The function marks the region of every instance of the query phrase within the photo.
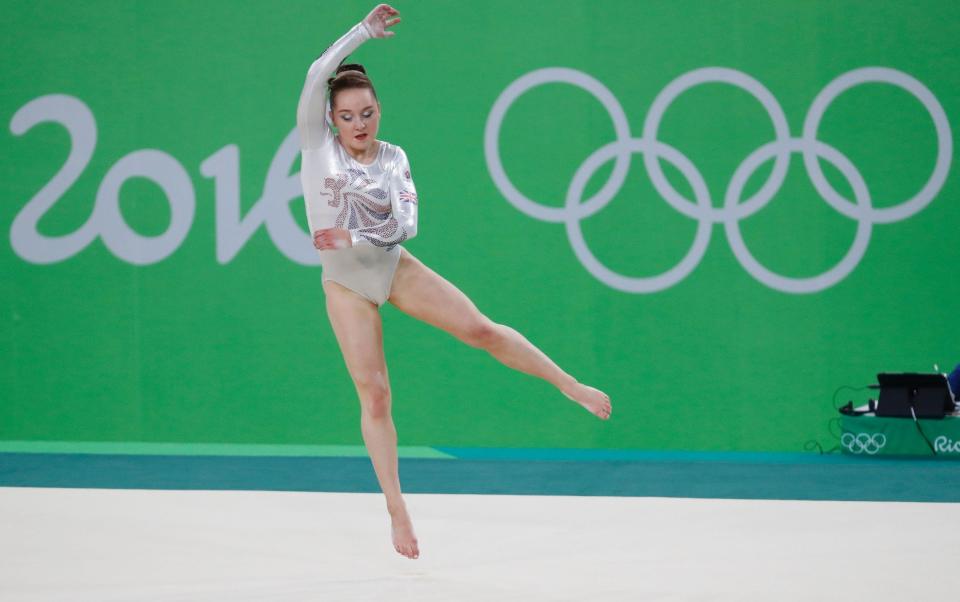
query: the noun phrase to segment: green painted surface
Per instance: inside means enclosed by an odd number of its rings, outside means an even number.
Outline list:
[[[862,66],[897,69],[922,83],[941,105],[952,127],[960,110],[960,4],[947,2],[555,2],[546,14],[539,3],[496,1],[470,5],[420,0],[397,3],[404,19],[394,40],[369,42],[354,55],[373,75],[383,107],[382,137],[406,148],[421,197],[420,235],[405,246],[467,293],[488,316],[517,328],[581,380],[606,388],[615,402],[614,419],[600,424],[541,382],[505,369],[489,357],[387,307],[382,313],[400,442],[409,446],[795,452],[809,439],[827,437],[831,393],[840,385],[867,385],[878,371],[921,371],[958,362],[954,329],[960,280],[950,275],[960,259],[958,187],[952,171],[929,205],[907,219],[874,224],[863,258],[832,287],[810,294],[783,293],[752,277],[736,258],[722,224],[714,224],[703,258],[687,276],[659,293],[633,294],[614,290],[590,274],[572,251],[563,224],[538,221],[512,206],[493,182],[484,157],[484,127],[495,100],[514,80],[539,68],[578,69],[606,85],[623,107],[632,135],[639,137],[652,102],[676,77],[710,65],[739,70],[760,82],[781,105],[792,137],[799,136],[812,101],[833,79]],[[0,264],[0,439],[22,441],[122,441],[259,445],[361,446],[357,401],[324,313],[319,268],[298,264],[260,225],[225,263],[217,259],[217,235],[231,226],[217,217],[216,185],[200,165],[230,144],[238,150],[239,212],[245,216],[265,194],[265,173],[294,124],[295,107],[306,69],[317,53],[370,10],[366,2],[100,2],[70,3],[7,1],[0,36],[4,81],[0,94],[2,184]],[[71,155],[71,139],[63,125],[47,121],[18,136],[10,131],[14,115],[35,98],[68,94],[90,109],[97,131],[89,161],[36,226],[43,236],[64,236],[79,230],[93,211],[102,184],[128,154],[143,149],[160,150],[181,167],[195,200],[195,213],[180,243],[161,261],[139,266],[118,257],[97,237],[60,261],[37,264],[13,250],[13,222]],[[873,82],[845,91],[826,109],[817,137],[850,159],[879,209],[897,206],[923,188],[938,158],[934,125],[920,101],[898,87]],[[590,154],[614,138],[610,118],[599,102],[573,86],[552,83],[527,92],[506,112],[498,147],[513,184],[540,203],[560,207],[575,171]],[[813,277],[842,260],[855,237],[856,222],[832,209],[814,189],[796,153],[781,188],[769,205],[738,224],[749,250],[766,268],[791,277]],[[658,137],[690,158],[718,209],[737,166],[774,134],[759,102],[739,88],[711,83],[682,93],[665,112]],[[628,276],[652,276],[672,268],[692,245],[697,223],[669,206],[653,187],[640,155],[634,155],[626,183],[610,205],[582,222],[583,235],[599,262]],[[119,190],[123,219],[142,236],[162,235],[174,214],[157,183],[133,176]],[[266,189],[267,197],[289,203],[290,219],[305,228],[302,201]],[[852,194],[840,171],[823,161],[826,177],[842,196]],[[691,185],[664,161],[666,177],[688,198]],[[746,196],[755,193],[770,170],[769,162],[746,182]],[[586,187],[591,195],[611,170],[606,164]],[[279,170],[296,176],[296,160]]]
[[[0,453],[94,454],[154,455],[199,456],[258,456],[281,457],[368,457],[364,446],[342,445],[285,445],[249,444],[180,443],[106,442],[40,441],[0,441]],[[405,458],[453,458],[452,455],[428,447],[400,446],[398,450],[399,456]]]

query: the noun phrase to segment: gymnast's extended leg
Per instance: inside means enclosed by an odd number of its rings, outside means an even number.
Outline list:
[[[376,305],[352,291],[332,281],[325,281],[323,285],[326,297],[327,313],[361,403],[361,431],[391,517],[394,548],[408,558],[417,558],[420,553],[410,517],[401,494],[398,469],[397,435],[391,412],[391,391],[383,349],[382,322]]]
[[[556,365],[553,361],[518,332],[507,326],[495,323],[481,313],[459,289],[424,265],[404,248],[392,285],[389,301],[405,313],[439,328],[472,346],[486,350],[504,364],[519,371],[539,377],[551,383],[565,395],[602,419],[609,419],[611,412],[609,396],[599,390],[580,383]]]

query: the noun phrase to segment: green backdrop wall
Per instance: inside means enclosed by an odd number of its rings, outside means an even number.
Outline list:
[[[960,361],[957,332],[960,205],[952,150],[960,90],[960,4],[948,2],[550,2],[398,2],[403,19],[394,39],[368,41],[355,55],[374,77],[383,106],[381,137],[406,148],[421,199],[420,234],[405,247],[465,291],[489,317],[516,327],[580,379],[608,390],[616,407],[609,424],[594,420],[543,383],[505,369],[489,357],[387,307],[382,311],[398,431],[404,445],[796,451],[809,439],[825,438],[836,387],[871,383],[877,370],[926,370]],[[131,441],[360,444],[358,404],[325,315],[320,275],[306,231],[294,129],[296,100],[310,62],[371,8],[358,2],[14,2],[7,2],[0,40],[4,84],[0,91],[2,185],[0,440]]]

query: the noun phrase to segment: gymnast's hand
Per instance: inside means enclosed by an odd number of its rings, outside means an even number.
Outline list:
[[[321,229],[314,232],[313,237],[315,248],[319,250],[335,250],[349,248],[352,246],[352,239],[349,231],[345,229],[335,228]]]
[[[387,38],[395,36],[395,32],[389,32],[384,30],[400,22],[400,17],[391,19],[389,18],[400,14],[397,10],[386,4],[380,4],[373,9],[363,21],[371,33],[374,38]]]

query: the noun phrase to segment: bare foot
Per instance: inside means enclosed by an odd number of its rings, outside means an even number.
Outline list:
[[[580,383],[576,383],[561,391],[565,396],[581,405],[590,412],[603,420],[609,419],[612,412],[609,396],[597,389]]]
[[[391,512],[392,532],[392,537],[395,550],[402,555],[411,559],[417,559],[419,555],[418,541],[414,533],[412,522],[405,508]]]

